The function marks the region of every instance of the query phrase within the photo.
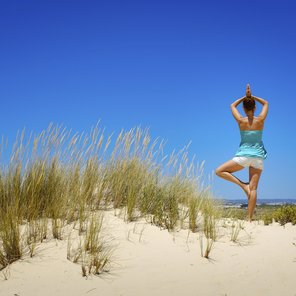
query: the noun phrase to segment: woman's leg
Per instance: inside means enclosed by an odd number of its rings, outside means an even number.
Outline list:
[[[258,184],[262,171],[263,170],[257,169],[255,168],[250,166],[249,169],[249,181],[250,193],[250,197],[248,205],[248,218],[250,222],[252,219],[254,210],[256,205],[257,197],[257,188]]]
[[[222,178],[232,182],[240,186],[244,191],[249,199],[250,190],[249,187],[249,183],[245,183],[230,173],[232,173],[243,169],[244,167],[238,164],[234,161],[233,160],[229,160],[220,166],[216,169],[216,175]]]

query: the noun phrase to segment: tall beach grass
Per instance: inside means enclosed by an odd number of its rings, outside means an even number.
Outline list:
[[[0,270],[25,255],[35,256],[37,245],[47,239],[66,239],[65,226],[74,224],[84,244],[80,255],[75,255],[74,262],[83,262],[84,269],[87,260],[88,273],[99,273],[110,261],[110,255],[100,236],[100,223],[94,219],[93,213],[98,213],[111,208],[121,209],[127,222],[143,217],[148,221],[158,226],[172,231],[179,227],[186,227],[195,232],[202,228],[201,224],[208,225],[204,229],[211,227],[213,211],[209,209],[209,187],[205,185],[203,173],[204,163],[198,163],[194,157],[189,158],[189,144],[179,151],[166,155],[164,151],[164,140],[152,139],[148,130],[137,127],[127,131],[122,130],[116,138],[112,141],[113,133],[106,137],[103,130],[97,123],[89,133],[75,133],[61,126],[50,124],[48,128],[37,134],[26,135],[25,130],[18,134],[9,159],[6,163],[1,163],[0,176]],[[203,211],[207,218],[202,222],[200,215]],[[214,240],[212,229],[206,236]],[[87,253],[88,259],[84,259]]]

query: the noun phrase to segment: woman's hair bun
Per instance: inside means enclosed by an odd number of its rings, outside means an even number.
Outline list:
[[[256,103],[255,105],[255,101],[253,97],[245,97],[243,100],[243,105],[244,107],[247,111],[254,110]]]

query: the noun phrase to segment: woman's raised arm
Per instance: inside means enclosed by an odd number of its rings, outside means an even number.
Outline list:
[[[262,119],[264,121],[267,116],[268,110],[268,101],[265,100],[261,98],[254,96],[252,96],[254,99],[263,105],[261,113],[258,116],[258,118]]]
[[[235,101],[230,105],[232,113],[234,117],[237,121],[240,121],[243,117],[239,112],[236,107],[237,106],[242,102],[245,97],[241,97],[243,98],[238,99]]]

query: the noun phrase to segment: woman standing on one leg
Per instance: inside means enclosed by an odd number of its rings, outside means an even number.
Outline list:
[[[216,175],[240,186],[246,194],[248,198],[248,218],[251,222],[253,215],[254,209],[256,205],[257,195],[257,187],[263,168],[263,161],[267,158],[267,154],[262,141],[262,135],[265,121],[268,111],[268,102],[265,100],[252,95],[249,83],[246,88],[246,96],[242,97],[231,104],[231,110],[233,115],[239,126],[241,138],[239,149],[232,160],[227,161],[216,169]],[[249,182],[243,182],[232,174],[233,173],[242,169],[249,166]],[[255,118],[254,113],[256,109],[256,101],[263,105],[262,110],[259,116]],[[244,111],[247,117],[243,117],[236,108],[242,101],[243,103]]]

